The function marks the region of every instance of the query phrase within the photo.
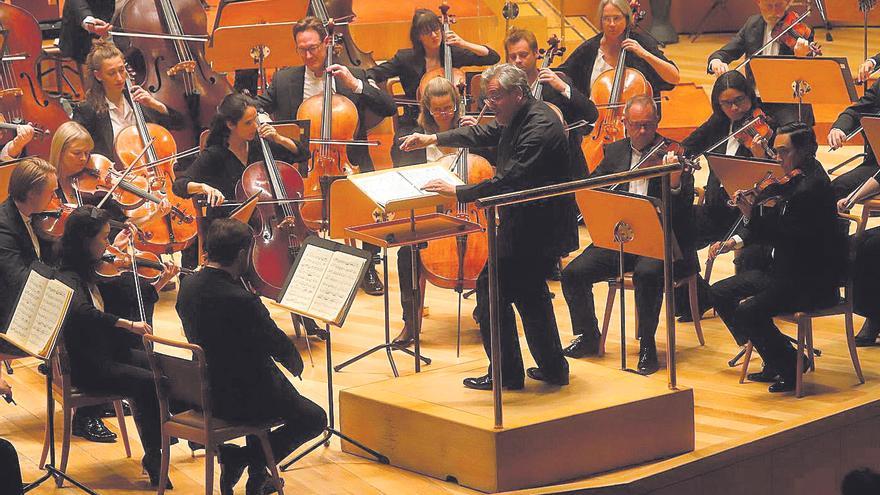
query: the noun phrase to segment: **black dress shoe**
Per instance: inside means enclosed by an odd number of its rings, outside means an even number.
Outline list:
[[[106,427],[99,418],[83,416],[74,416],[72,430],[72,434],[90,441],[100,443],[113,443],[117,440],[117,435]]]
[[[205,449],[205,446],[199,443],[198,443],[191,441],[187,441],[187,443],[193,457],[195,456],[196,451]]]
[[[795,390],[796,386],[796,381],[793,379],[780,379],[775,382],[769,386],[768,391],[772,393],[790,392]]]
[[[467,388],[479,390],[492,390],[493,385],[492,376],[488,374],[480,377],[466,378],[463,381],[464,386]],[[504,381],[502,385],[504,389],[515,390],[520,390],[524,388],[524,380],[518,381]]]
[[[396,336],[392,342],[396,345],[402,347],[408,347],[413,344],[414,340],[414,335],[408,324],[405,323],[404,326],[397,337]]]
[[[690,311],[688,311],[683,314],[677,318],[677,321],[683,323],[692,323],[693,321],[692,315]],[[712,309],[712,305],[708,305],[700,308],[701,319],[708,311]]]
[[[589,338],[585,338],[585,335],[578,335],[568,346],[563,349],[563,354],[567,357],[573,358],[575,359],[587,356],[593,356],[598,354],[599,344],[599,336],[598,333],[593,337]]]
[[[658,371],[659,367],[657,356],[656,347],[653,342],[648,343],[643,339],[641,342],[639,359],[637,369],[638,373],[644,375],[650,375]]]
[[[855,342],[857,347],[868,347],[877,345],[877,338],[880,333],[880,322],[875,323],[872,318],[867,318],[857,335],[855,337]]]
[[[154,488],[158,487],[160,474],[161,453],[158,451],[150,451],[144,454],[142,461],[142,466],[149,476],[150,482],[150,486]],[[166,481],[166,490],[170,490],[173,489],[173,485],[169,477]]]
[[[43,375],[46,376],[48,375],[48,369],[49,371],[48,365],[44,362],[45,363],[40,363],[38,366],[38,372]]]
[[[101,412],[101,418],[116,418],[116,413],[115,408],[112,403],[106,406]],[[122,402],[123,416],[131,416],[132,412],[128,403],[128,402],[123,400]]]
[[[747,379],[752,382],[771,383],[775,382],[779,380],[779,375],[776,371],[764,366],[760,372],[754,373],[750,373],[747,375]]]
[[[564,386],[569,384],[569,375],[567,374],[561,377],[554,377],[546,376],[542,369],[536,367],[532,367],[525,370],[528,377],[538,381],[542,381],[552,385]]]
[[[245,491],[246,495],[270,495],[278,492],[278,491],[271,476],[266,468],[262,468],[260,472],[254,473],[253,468],[249,468],[248,478]],[[284,485],[284,481],[282,478],[281,481],[282,486]]]
[[[383,295],[385,290],[382,282],[376,270],[375,265],[371,263],[362,281],[361,286],[362,288],[368,295],[379,296]]]
[[[241,452],[241,447],[229,444],[223,444],[218,449],[218,461],[220,465],[220,483],[221,495],[232,495],[234,486],[240,479],[247,464],[247,460]]]

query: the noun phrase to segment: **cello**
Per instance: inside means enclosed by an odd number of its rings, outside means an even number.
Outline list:
[[[0,30],[3,34],[2,56],[4,60],[0,61],[0,112],[5,122],[12,124],[23,124],[34,123],[37,127],[52,132],[69,118],[59,103],[51,99],[40,89],[35,70],[36,62],[42,51],[42,35],[37,21],[30,13],[18,7],[5,3],[0,3]],[[30,154],[48,156],[52,140],[35,140],[28,144]],[[12,130],[12,136],[5,140],[11,139],[15,134]]]
[[[255,292],[266,297],[277,298],[294,259],[305,238],[312,234],[301,217],[298,204],[287,200],[297,200],[303,198],[304,182],[296,168],[290,164],[275,159],[266,139],[259,137],[263,160],[249,164],[236,186],[236,199],[241,202],[251,199],[254,195],[258,196],[253,232],[254,242],[251,252],[251,266],[246,277]]]
[[[352,141],[358,128],[359,120],[357,108],[351,100],[333,91],[333,74],[325,71],[323,93],[315,95],[304,101],[297,110],[297,119],[310,121],[310,136],[320,136],[321,144],[310,144],[311,156],[308,174],[304,181],[304,198],[322,198],[320,178],[326,175],[335,176],[348,175],[357,169],[349,162],[345,144],[330,144],[330,142],[348,142]],[[323,201],[313,201],[303,205],[301,209],[302,217],[310,229],[318,230],[323,228],[326,220],[323,216]],[[335,31],[335,26],[325,11],[318,18],[325,24],[328,33],[326,43],[326,68],[334,64],[334,49],[339,38]],[[312,5],[318,13],[323,6],[323,1],[313,0]]]
[[[159,100],[176,109],[187,109],[183,112],[185,123],[182,130],[172,132],[178,145],[185,149],[197,146],[200,133],[210,125],[210,121],[224,96],[231,92],[231,87],[225,77],[213,71],[205,59],[203,43],[175,38],[183,36],[206,35],[206,12],[200,0],[129,0],[116,12],[114,23],[124,32],[114,33],[118,36],[132,35],[123,50],[127,61],[140,70],[138,80],[143,80],[142,86]],[[148,38],[136,37],[141,33],[161,36]],[[162,40],[163,34],[172,35]]]
[[[441,12],[443,39],[442,47],[443,53],[443,66],[427,71],[422,77],[416,95],[416,102],[420,101],[425,88],[428,82],[433,79],[439,77],[444,77],[457,87],[465,82],[465,73],[460,69],[453,67],[452,56],[452,50],[446,42],[447,33],[451,30],[451,24],[454,23],[454,19],[449,13],[450,8],[446,0],[443,1],[439,8]]]
[[[640,71],[625,66],[628,51],[621,49],[616,66],[600,74],[592,86],[590,97],[599,109],[599,116],[592,132],[584,141],[582,146],[590,174],[597,167],[604,157],[604,146],[624,138],[625,132],[622,120],[624,110],[622,103],[635,96],[646,95],[653,98],[653,88],[646,78]],[[622,39],[629,39],[633,26],[646,14],[640,10],[638,1],[630,1],[634,13],[633,20],[624,33]]]
[[[564,55],[565,48],[559,46],[560,42],[559,38],[554,34],[548,41],[548,48],[541,51],[542,64],[540,69],[545,69],[551,66],[555,57]],[[533,97],[539,101],[543,101],[543,93],[544,83],[540,83],[536,81],[533,91]],[[565,119],[561,110],[555,104],[544,102],[559,118],[565,128]]]

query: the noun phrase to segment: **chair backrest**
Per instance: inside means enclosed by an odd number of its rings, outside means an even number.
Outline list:
[[[207,375],[207,366],[204,352],[200,346],[159,337],[147,334],[143,336],[143,342],[151,369],[153,374],[160,406],[160,413],[163,421],[167,421],[171,414],[168,405],[170,401],[183,403],[202,413],[205,418],[205,422],[209,429],[212,415],[210,404],[210,386]],[[189,352],[192,356],[191,360],[155,352],[154,343]]]

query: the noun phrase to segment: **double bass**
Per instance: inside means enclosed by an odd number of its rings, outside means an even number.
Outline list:
[[[296,255],[303,242],[312,232],[303,222],[298,204],[289,200],[297,200],[303,197],[304,185],[303,180],[296,168],[290,164],[275,159],[266,139],[259,137],[263,160],[249,164],[236,186],[236,199],[243,202],[257,195],[258,201],[253,226],[254,243],[251,252],[251,267],[246,277],[255,292],[266,297],[277,298]]]
[[[210,122],[224,96],[233,91],[225,77],[213,71],[204,56],[204,43],[176,38],[183,36],[206,36],[206,12],[200,0],[129,0],[119,9],[114,18],[114,22],[123,32],[115,34],[126,39],[121,46],[128,62],[137,68],[143,87],[159,100],[176,109],[184,109],[185,124],[182,130],[172,132],[178,145],[185,150],[198,145],[198,137],[202,131],[210,126]],[[172,35],[167,39],[135,37],[139,32],[154,35]],[[136,35],[129,38],[126,33]]]
[[[36,62],[42,52],[42,35],[37,21],[30,13],[18,7],[5,3],[0,3],[0,29],[4,32],[0,66],[0,115],[8,124],[24,124],[33,123],[38,128],[52,132],[69,118],[59,103],[49,97],[40,89],[35,70]],[[48,156],[51,143],[49,139],[36,139],[28,144],[28,153],[43,156]],[[7,130],[3,140],[8,141],[15,136],[15,130]],[[22,58],[17,60],[5,60],[8,58]]]

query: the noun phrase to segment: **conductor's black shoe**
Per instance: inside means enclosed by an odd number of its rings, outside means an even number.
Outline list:
[[[644,375],[650,375],[658,371],[659,367],[657,356],[656,347],[653,342],[647,343],[642,339],[639,358],[637,369],[638,373]]]
[[[877,342],[877,338],[880,333],[880,323],[871,318],[867,318],[857,335],[855,337],[855,342],[857,347],[866,347],[878,345]]]
[[[464,386],[467,388],[479,390],[492,390],[493,384],[491,375],[487,374],[481,377],[465,378],[463,381]],[[517,381],[506,381],[502,383],[503,388],[511,390],[520,390],[524,388],[524,380]]]
[[[569,384],[569,378],[568,373],[561,377],[555,377],[545,376],[545,373],[539,367],[531,367],[526,370],[527,376],[532,379],[545,382],[552,385],[564,386]]]
[[[769,386],[768,391],[772,393],[790,392],[795,390],[796,386],[796,382],[795,379],[779,379]]]
[[[376,269],[374,264],[370,264],[368,269],[362,281],[361,286],[368,295],[378,296],[383,295],[385,289]]]
[[[75,415],[73,419],[72,434],[90,441],[100,443],[113,443],[117,440],[117,435],[106,427],[99,418],[84,416],[77,416]]]
[[[220,465],[220,485],[221,495],[232,495],[234,487],[241,477],[247,464],[247,459],[242,455],[240,446],[228,444],[223,444],[218,449],[218,461]]]
[[[754,373],[750,373],[746,376],[749,381],[765,383],[771,383],[775,382],[779,380],[779,374],[775,371],[765,366],[760,372]]]
[[[577,336],[568,346],[563,349],[563,353],[566,357],[575,358],[575,359],[587,356],[593,356],[598,354],[600,336],[597,334],[588,338],[583,335]]]

